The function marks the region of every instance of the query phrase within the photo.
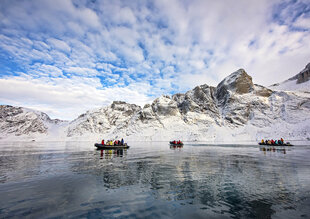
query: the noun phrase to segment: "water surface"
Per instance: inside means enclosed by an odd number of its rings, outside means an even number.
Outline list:
[[[132,142],[129,150],[95,150],[92,142],[0,142],[0,218],[19,218],[23,217],[36,218],[76,217],[81,218],[197,218],[310,218],[310,146],[281,147],[277,148],[241,145],[204,145],[186,144],[182,147],[171,147],[166,143]]]

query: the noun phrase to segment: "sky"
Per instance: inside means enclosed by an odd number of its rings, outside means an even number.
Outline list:
[[[222,0],[218,1],[210,0],[112,0],[30,0],[0,0],[0,104],[26,107],[45,112],[52,118],[71,120],[88,110],[108,105],[116,99],[143,106],[161,95],[172,95],[176,93],[183,93],[201,84],[215,86],[225,77],[242,67],[253,79],[254,83],[266,86],[286,80],[301,71],[310,60],[310,0]]]

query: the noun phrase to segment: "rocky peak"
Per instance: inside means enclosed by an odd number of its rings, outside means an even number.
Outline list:
[[[310,63],[308,63],[304,69],[298,74],[297,75],[297,84],[303,83],[309,80],[310,78]]]
[[[205,85],[198,86],[193,89],[193,95],[194,99],[196,99],[198,101],[204,102],[210,100],[210,98],[213,98],[214,92],[213,94],[214,90],[213,87],[211,87],[205,84]]]
[[[139,106],[134,104],[130,104],[122,101],[114,101],[111,105],[111,109],[123,112],[125,116],[126,115],[129,116],[134,114],[136,112],[141,110],[141,107]]]
[[[249,93],[254,90],[254,85],[252,81],[252,77],[248,75],[244,69],[240,69],[237,71],[232,73],[219,83],[216,89],[216,97],[220,105],[221,105],[225,104],[230,95],[229,91],[230,91],[237,94],[244,94]]]
[[[192,90],[189,91],[184,94],[177,94],[172,96],[172,99],[176,101],[178,105],[179,110],[183,113],[192,112],[201,112],[208,111],[217,112],[216,106],[215,93],[215,88],[207,85],[208,84],[204,84],[204,85],[197,86]]]
[[[221,81],[217,87],[217,89],[221,89],[219,88],[224,87],[228,90],[229,90],[233,91],[239,94],[243,94],[248,93],[252,91],[254,87],[254,85],[252,81],[252,77],[248,75],[244,69],[239,69],[239,70],[231,74],[222,81]]]
[[[20,107],[15,107],[8,105],[1,105],[0,108],[0,120],[10,117],[15,116],[23,112],[22,108]]]
[[[117,110],[123,111],[125,107],[126,108],[141,108],[135,104],[130,104],[123,101],[113,101],[112,105],[111,103],[111,108]]]
[[[185,99],[185,94],[179,93],[175,94],[172,96],[172,99],[178,103],[178,104],[182,103]]]
[[[168,115],[173,116],[177,114],[178,113],[178,109],[177,102],[172,99],[169,96],[163,95],[162,96],[154,100],[154,101],[152,104],[152,108],[154,112],[158,115]]]

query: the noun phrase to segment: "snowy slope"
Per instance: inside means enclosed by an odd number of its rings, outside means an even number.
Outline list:
[[[74,139],[77,137],[81,136],[90,138],[94,136],[98,136],[109,135],[117,136],[121,132],[127,129],[131,118],[142,108],[134,104],[128,104],[124,102],[118,101],[114,101],[110,106],[102,108],[89,111],[81,115],[70,123],[67,128],[67,137]]]
[[[287,91],[295,91],[306,92],[310,92],[310,63],[306,65],[306,66],[302,71],[293,77],[279,84],[275,84],[270,86],[270,89],[276,90]]]
[[[303,83],[299,84],[296,83],[296,80],[287,80],[281,83],[282,84],[274,85],[270,86],[270,89],[282,91],[295,91],[306,92],[310,92],[310,81],[307,81]]]

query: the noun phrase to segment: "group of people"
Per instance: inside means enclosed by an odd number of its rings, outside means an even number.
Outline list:
[[[177,144],[183,144],[180,140],[176,141],[177,140],[175,140],[170,143]]]
[[[274,139],[269,140],[265,140],[265,142],[263,138],[261,141],[261,143],[267,145],[283,145],[284,143],[284,141],[282,137],[281,139],[277,140],[272,140]]]
[[[114,146],[112,145],[116,146],[120,146],[124,145],[124,141],[123,138],[120,140],[113,140],[115,141],[111,140],[107,140],[106,143],[107,144],[105,144],[104,139],[103,139],[101,143],[102,145],[107,145]]]

